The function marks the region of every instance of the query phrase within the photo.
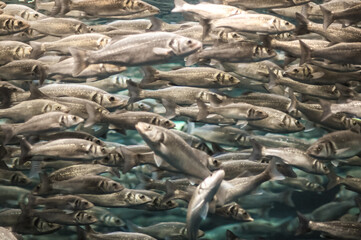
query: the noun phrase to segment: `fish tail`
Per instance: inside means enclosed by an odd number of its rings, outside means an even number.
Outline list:
[[[255,140],[254,139],[250,139],[251,145],[252,143],[253,150],[249,158],[249,160],[260,160],[263,156],[264,147]]]
[[[198,63],[199,59],[198,57],[198,53],[194,53],[190,55],[186,58],[186,61],[185,66],[191,66],[197,63]]]
[[[239,239],[233,232],[227,229],[226,232],[226,240],[235,240]]]
[[[203,30],[202,33],[202,41],[209,35],[212,27],[209,19],[202,19],[201,17],[200,22],[201,25]]]
[[[29,194],[27,195],[28,203],[27,205],[32,206],[36,206],[37,204],[37,199],[39,198],[31,194]]]
[[[299,40],[299,41],[301,48],[301,52],[300,65],[304,64],[305,62],[309,62],[311,59],[311,55],[312,51],[308,45],[301,40]]]
[[[292,195],[293,191],[286,191],[282,194],[283,204],[284,202],[287,206],[294,207],[295,207],[295,205],[292,199]]]
[[[165,117],[169,119],[171,119],[175,117],[176,116],[177,116],[176,110],[178,106],[175,102],[165,99],[161,99],[161,101],[166,110],[166,112]]]
[[[260,40],[263,44],[264,47],[268,48],[272,48],[271,41],[272,43],[272,38],[268,35],[264,34],[260,34],[259,36]]]
[[[326,31],[329,25],[333,23],[334,19],[334,16],[331,11],[325,8],[324,6],[320,5],[320,8],[322,12],[323,16],[323,30]]]
[[[142,71],[144,72],[144,76],[140,83],[140,85],[145,85],[153,82],[157,80],[160,80],[155,76],[160,72],[154,68],[150,66],[144,66],[146,67],[142,67]]]
[[[270,178],[270,180],[281,180],[285,179],[285,176],[282,174],[277,170],[277,166],[275,162],[275,160],[271,160],[268,166],[265,171],[269,176]]]
[[[218,107],[222,105],[222,101],[214,94],[210,94],[209,97],[210,102],[211,106]]]
[[[208,116],[209,112],[209,108],[202,100],[198,99],[197,100],[197,105],[199,110],[197,116],[196,120],[199,121],[206,118]]]
[[[152,181],[152,178],[146,175],[147,174],[142,174],[138,172],[135,173],[137,178],[140,182],[136,187],[136,189],[148,189],[147,184]]]
[[[87,238],[87,232],[89,232],[85,230],[78,225],[76,225],[77,229],[77,239],[80,240],[86,240]],[[86,227],[89,227],[89,225],[86,225]]]
[[[321,106],[323,111],[322,114],[321,119],[322,123],[324,121],[332,115],[331,109],[331,105],[328,101],[320,99],[319,98],[319,102]]]
[[[41,172],[42,168],[42,161],[37,161],[33,160],[32,162],[31,160],[31,169],[29,175],[30,179],[31,178],[38,175]]]
[[[6,87],[0,87],[0,108],[6,108],[10,107],[11,103],[11,96],[13,92],[12,90]]]
[[[173,11],[170,12],[182,12],[184,11],[184,7],[187,3],[185,1],[181,0],[174,0],[174,2],[175,8],[171,10]]]
[[[39,173],[40,183],[39,187],[36,189],[39,191],[36,193],[40,195],[48,193],[52,190],[51,182],[50,179],[49,179],[47,174],[45,172],[43,173]]]
[[[309,224],[309,220],[299,212],[297,212],[297,214],[299,221],[299,225],[297,229],[295,234],[296,236],[301,235],[310,231]]]
[[[112,175],[117,177],[120,178],[119,168],[117,167],[112,167],[110,171],[110,172]]]
[[[45,51],[43,43],[34,41],[30,41],[29,43],[32,48],[31,54],[30,58],[36,59],[40,57]]]
[[[298,105],[298,101],[293,91],[294,90],[290,88],[289,91],[289,96],[291,100],[290,106],[288,108],[288,110],[287,108],[288,113],[296,112],[297,110]]]
[[[82,50],[73,48],[69,48],[69,51],[74,59],[73,76],[74,77],[78,76],[89,64],[88,57],[89,59],[88,54],[86,50]]]
[[[140,232],[141,234],[141,227],[128,220],[126,220],[126,225],[131,232]]]
[[[337,176],[332,170],[328,175],[327,173],[327,177],[329,181],[327,185],[327,190],[329,190],[335,187],[341,183],[341,177]]]
[[[8,124],[3,124],[2,126],[1,124],[1,129],[3,133],[5,136],[3,143],[3,145],[5,145],[13,138],[14,134],[14,129],[12,125]]]
[[[278,77],[268,66],[269,78],[268,88],[271,89],[276,86],[277,86],[278,82],[277,83]]]
[[[29,156],[29,152],[32,148],[31,144],[23,137],[20,141],[21,155],[19,160],[19,164],[21,165],[27,161]]]
[[[128,157],[124,157],[124,162],[123,167],[121,170],[123,174],[124,174],[130,171],[133,167],[137,166],[137,162],[139,162],[139,155],[128,149],[124,147],[123,146],[120,150],[123,156],[127,156]]]
[[[163,199],[162,202],[166,202],[170,200],[174,199],[175,195],[176,188],[175,187],[173,183],[168,180],[167,180],[165,184],[166,190],[166,192],[164,196],[163,195]]]
[[[296,19],[298,23],[295,30],[296,35],[301,35],[309,33],[308,26],[308,25],[310,21],[303,15],[299,13],[296,13]]]
[[[141,99],[140,95],[142,91],[136,83],[131,80],[127,80],[126,82],[129,93],[130,99],[129,97],[128,104],[129,104],[133,103]]]
[[[71,0],[55,0],[55,4],[50,13],[51,16],[61,15],[62,16],[66,14],[66,13],[70,11],[70,4]]]
[[[88,114],[88,117],[84,125],[84,127],[88,128],[96,123],[101,122],[102,113],[89,104],[86,104],[86,110]]]

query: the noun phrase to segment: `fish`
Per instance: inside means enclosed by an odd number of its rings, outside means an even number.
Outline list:
[[[70,11],[75,10],[79,10],[84,12],[88,15],[94,17],[99,17],[122,16],[126,16],[143,12],[149,12],[150,14],[143,17],[155,15],[159,13],[159,9],[152,5],[140,0],[135,0],[127,1],[123,0],[114,2],[115,1],[106,0],[98,1],[90,3],[87,1],[57,0],[54,7],[52,8],[51,13],[53,15],[64,15]]]
[[[335,221],[325,222],[321,222],[311,221],[305,218],[301,213],[297,213],[298,215],[299,222],[299,226],[296,232],[296,235],[300,235],[310,231],[320,231],[327,236],[332,237],[346,239],[358,239],[360,226],[359,227],[360,223],[345,222]]]
[[[198,235],[198,230],[200,223],[201,219],[205,219],[209,210],[209,205],[219,188],[224,177],[224,170],[218,170],[208,177],[203,180],[198,186],[193,194],[188,206],[186,222],[187,234],[188,239],[197,239]]]
[[[358,14],[361,9],[361,5],[359,4],[348,8],[344,10],[334,12],[330,10],[323,6],[319,6],[323,14],[323,27],[325,31],[328,27],[330,25],[336,20],[341,21],[343,25],[348,26],[356,23],[361,20],[361,18],[359,18]]]
[[[290,1],[282,0],[272,1],[268,0],[256,1],[252,1],[246,0],[248,1],[232,0],[222,0],[223,4],[228,4],[242,7],[247,9],[268,8],[275,8],[279,7],[280,8],[284,8],[293,6],[302,5],[310,1],[307,0],[301,0],[289,2]]]
[[[104,234],[102,233],[98,233],[91,229],[90,225],[86,225],[86,230],[83,229],[79,227],[77,228],[78,232],[78,236],[79,235],[81,239],[90,239],[94,238],[99,239],[123,239],[121,238],[136,240],[153,240],[157,239],[148,235],[140,233],[130,232],[125,232],[121,231],[108,233]]]
[[[91,224],[96,222],[97,220],[94,216],[90,214],[83,211],[76,211],[71,213],[67,213],[64,211],[57,209],[48,209],[46,210],[39,211],[35,210],[31,210],[29,214],[29,216],[34,217],[38,217],[45,220],[46,222],[50,223],[54,223],[64,225],[78,225]]]
[[[47,17],[47,16],[27,6],[19,4],[9,4],[4,7],[3,9],[4,13],[8,15],[21,17],[22,18],[25,20],[30,21],[34,21],[39,19],[43,19]]]
[[[32,53],[32,47],[28,44],[17,41],[0,41],[0,57],[1,55],[0,65],[4,65],[15,60],[19,60],[29,58]]]
[[[0,17],[0,36],[8,35],[24,31],[30,27],[30,25],[27,21],[11,16],[12,15],[1,14]]]
[[[31,205],[43,205],[48,209],[56,209],[54,208],[65,210],[84,210],[95,207],[93,206],[95,205],[85,199],[75,195],[59,195],[51,197],[41,198],[43,197],[35,196],[30,194],[29,196],[28,194],[28,204]]]
[[[215,4],[202,2],[198,4],[189,4],[182,0],[175,0],[174,2],[175,8],[170,12],[190,12],[196,14],[201,18],[206,19],[216,19],[223,18],[240,14],[244,14],[244,11],[235,7],[227,5]]]
[[[109,63],[118,64],[123,66],[146,65],[160,63],[164,62],[176,56],[184,56],[188,55],[202,47],[202,43],[198,41],[171,33],[163,32],[151,32],[130,36],[119,40],[98,51],[86,51],[74,48],[69,49],[74,59],[73,76],[77,76],[84,68],[90,64],[99,63]],[[133,57],[140,51],[144,53],[142,58]]]

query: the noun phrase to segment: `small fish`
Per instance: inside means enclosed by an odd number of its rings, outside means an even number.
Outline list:
[[[99,239],[101,240],[118,239],[141,240],[156,240],[156,238],[154,238],[148,235],[142,233],[128,232],[122,232],[124,231],[106,233],[106,234],[96,232],[88,225],[86,225],[86,232],[83,228],[77,227],[78,234],[81,238],[82,239]]]
[[[12,16],[4,14],[1,14],[0,17],[0,36],[13,34],[16,33],[24,31],[30,27],[30,24],[24,20],[22,20]]]
[[[28,204],[31,205],[43,205],[48,209],[53,209],[55,208],[65,210],[85,210],[91,208],[93,208],[94,205],[90,202],[78,196],[74,195],[59,195],[51,197],[42,198],[42,197],[35,196],[30,194],[29,196],[28,194]]]
[[[203,180],[198,186],[193,195],[189,203],[187,211],[187,225],[186,223],[187,229],[187,233],[188,239],[193,240],[197,239],[198,234],[198,230],[201,220],[201,219],[205,219],[209,210],[209,205],[219,188],[224,177],[224,170],[220,170],[213,173],[208,177]]]
[[[28,44],[17,41],[0,41],[0,65],[3,65],[13,61],[14,60],[19,60],[28,58],[32,52],[32,47]]]
[[[347,190],[350,190],[359,193],[361,193],[361,179],[359,178],[353,177],[348,175],[346,178],[343,178],[339,176],[332,172],[330,172],[327,176],[329,180],[329,182],[327,186],[327,190],[331,189],[338,185],[345,185]]]
[[[29,214],[29,216],[34,217],[38,217],[44,220],[49,223],[54,223],[64,225],[82,225],[95,223],[97,221],[96,217],[84,211],[77,211],[70,213],[66,213],[65,211],[57,209],[47,209],[41,211],[35,210],[31,210]]]
[[[359,13],[361,9],[361,4],[360,4],[353,6],[344,10],[334,12],[321,5],[320,8],[323,14],[324,19],[323,26],[324,30],[326,30],[330,24],[331,25],[335,20],[341,21],[344,26],[349,26],[358,22],[361,20]]]

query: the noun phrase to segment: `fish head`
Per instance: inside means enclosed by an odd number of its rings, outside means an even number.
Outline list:
[[[74,220],[78,223],[83,224],[91,224],[96,222],[99,220],[96,217],[89,213],[82,211],[77,211],[79,212],[75,212],[74,216]]]
[[[127,106],[126,109],[130,111],[151,111],[152,107],[144,102],[134,102],[136,103],[132,103]]]
[[[138,122],[135,126],[138,132],[150,147],[152,148],[152,146],[157,146],[162,143],[163,143],[166,137],[166,134],[161,130],[163,129],[162,127],[158,127],[154,125],[142,122]]]
[[[150,207],[159,210],[163,209],[164,210],[176,208],[178,205],[178,203],[173,200],[163,201],[163,197],[161,196],[157,197],[154,197],[152,201],[147,204],[152,206]]]
[[[125,194],[125,200],[130,204],[135,205],[139,205],[147,203],[152,201],[152,198],[142,193],[132,192],[130,191]]]
[[[218,72],[213,75],[213,79],[221,85],[235,85],[239,83],[240,81],[239,79],[228,73],[222,72]]]
[[[164,118],[160,118],[159,121],[159,126],[161,126],[168,129],[174,128],[176,126],[174,122],[168,119]]]
[[[30,26],[30,24],[26,21],[23,19],[10,16],[9,17],[5,22],[4,24],[7,26],[9,26],[9,29],[14,32],[19,32],[28,29]]]
[[[171,39],[170,40],[168,44],[169,47],[171,48],[173,53],[178,56],[188,55],[202,48],[202,44],[200,41],[186,37],[178,36]]]
[[[305,79],[309,78],[309,75],[304,71],[305,67],[305,65],[300,65],[302,66],[291,66],[285,70],[287,71],[284,72],[284,76],[287,76],[296,79]]]
[[[278,54],[272,49],[268,48],[258,45],[253,47],[253,59],[257,60],[266,59],[272,58],[276,56]]]
[[[64,126],[68,128],[79,124],[80,123],[84,122],[84,119],[75,115],[69,114],[65,114],[60,117],[60,125]]]
[[[102,100],[102,104],[101,105],[107,108],[121,107],[125,107],[126,106],[128,101],[127,99],[123,99],[119,97],[115,96],[111,94],[104,94],[104,96]]]
[[[207,160],[207,167],[211,170],[213,170],[220,169],[222,165],[222,161],[220,161],[212,157],[208,157]]]
[[[295,25],[289,22],[279,18],[275,17],[271,20],[270,21],[270,27],[273,31],[282,32],[287,32],[295,30]]]
[[[317,183],[311,182],[307,182],[306,185],[308,188],[309,189],[313,191],[320,192],[326,191],[325,190],[325,188],[321,185]]]
[[[325,88],[325,91],[329,94],[335,99],[339,99],[339,98],[341,95],[341,93],[337,87],[338,86],[333,86],[329,88]]]
[[[28,21],[34,21],[44,18],[44,15],[40,13],[33,10],[24,10],[20,12],[19,16],[24,19]]]
[[[42,111],[44,113],[51,112],[55,111],[64,112],[66,113],[70,111],[71,110],[67,107],[61,104],[57,103],[49,103],[51,102],[47,103],[44,107]]]
[[[111,38],[107,36],[106,36],[99,38],[97,42],[97,48],[98,50],[104,48],[107,44],[111,42]]]
[[[88,33],[92,32],[92,31],[91,27],[90,27],[83,23],[80,22],[78,23],[73,24],[74,32],[76,34],[81,34]]]
[[[99,189],[100,189],[105,193],[109,193],[118,192],[124,189],[124,186],[117,182],[109,179],[103,179],[99,181],[98,185]]]
[[[212,172],[212,174],[203,180],[199,186],[201,190],[207,190],[212,189],[219,186],[223,179],[224,179],[225,173],[223,169]]]
[[[19,46],[14,49],[14,53],[13,53],[16,57],[18,59],[28,58],[31,55],[32,51],[32,47],[28,46]]]
[[[160,13],[160,9],[150,4],[143,1],[137,0],[130,2],[132,3],[130,11],[135,12],[143,12],[143,11],[148,13],[152,15],[155,15]]]
[[[50,223],[45,221],[38,217],[33,217],[31,220],[31,225],[34,226],[37,231],[37,232],[42,233],[47,233],[55,231],[61,228],[61,225],[53,223]]]
[[[260,109],[259,109],[252,107],[247,111],[247,118],[250,119],[256,120],[263,119],[268,117],[268,114]]]
[[[305,126],[298,120],[286,114],[285,115],[282,120],[282,122],[281,124],[290,131],[294,132],[299,131],[303,131],[305,128]]]
[[[223,30],[222,30],[217,33],[217,39],[221,40],[223,42],[234,42],[241,41],[245,40],[245,37],[236,32],[231,32]]]
[[[31,179],[30,179],[25,175],[21,172],[13,172],[15,173],[11,175],[11,183],[15,185],[20,185],[22,186],[30,184],[32,182]]]
[[[78,197],[75,198],[68,202],[69,206],[70,205],[72,209],[89,209],[95,206],[94,205],[94,204],[85,199]]]
[[[101,216],[101,220],[106,224],[104,225],[116,227],[121,227],[126,225],[124,221],[121,219],[113,215],[108,214]]]
[[[315,159],[313,162],[312,167],[316,173],[325,175],[329,173],[330,173],[330,169],[328,168],[326,164],[320,161]]]
[[[306,152],[307,154],[315,157],[324,158],[328,158],[333,156],[336,154],[335,147],[331,141],[326,139],[321,140],[313,144],[308,148]]]

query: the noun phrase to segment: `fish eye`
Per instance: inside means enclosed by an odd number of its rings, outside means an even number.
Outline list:
[[[327,166],[323,166],[324,171],[325,170],[328,170],[328,167]]]
[[[285,25],[289,25],[289,22],[286,22]]]
[[[168,206],[172,206],[174,204],[170,201],[166,201],[168,202],[166,203]]]
[[[188,40],[187,43],[188,45],[192,44],[192,40]]]
[[[143,3],[139,2],[138,5],[139,7],[143,7],[145,5]]]
[[[96,140],[95,143],[99,145],[101,145],[101,144],[100,140]]]
[[[22,26],[23,24],[22,20],[21,22],[20,20],[18,23],[18,26]]]
[[[322,149],[322,146],[321,145],[317,147],[316,149],[319,153]]]
[[[294,69],[293,72],[298,73],[299,72],[298,69]]]
[[[114,183],[111,185],[115,188],[118,186],[116,185],[118,184]]]
[[[235,33],[231,36],[234,38],[238,37],[239,36]]]
[[[143,195],[139,195],[139,198],[143,200],[144,198],[145,200],[145,196]]]
[[[35,15],[34,13],[34,17],[37,18],[40,16],[36,13]]]
[[[92,219],[92,216],[91,217],[90,215],[86,217],[90,220]]]
[[[60,112],[61,108],[60,105],[59,107],[58,105],[55,109],[55,110],[59,110]]]
[[[107,153],[106,152],[105,148],[101,148],[101,152],[103,153]]]
[[[115,99],[112,95],[110,98],[109,96],[109,101],[115,101]]]
[[[78,117],[74,116],[71,118],[75,121],[78,119],[76,118]]]

